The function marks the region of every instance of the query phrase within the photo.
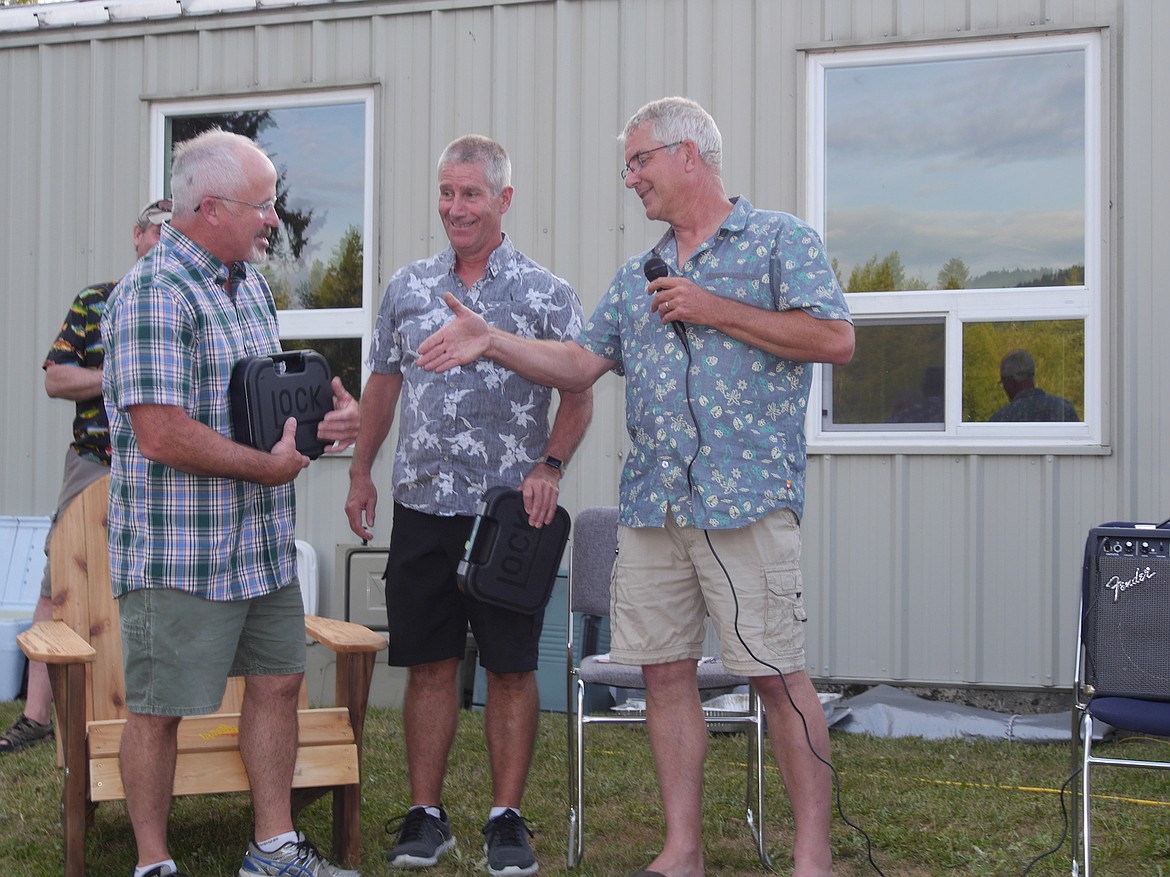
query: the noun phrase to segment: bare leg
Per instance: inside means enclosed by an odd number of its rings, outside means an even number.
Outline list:
[[[291,805],[291,790],[296,758],[298,733],[297,700],[303,674],[274,676],[251,676],[247,678],[240,720],[239,748],[248,776],[253,801],[255,840],[261,841],[292,830]]]
[[[135,836],[139,866],[170,859],[167,842],[167,826],[172,798],[176,758],[178,717],[130,713],[123,731],[121,749],[121,775],[126,794],[127,807]]]
[[[47,666],[40,662],[30,661],[28,669],[27,698],[23,713],[27,718],[40,724],[47,724],[51,718],[52,695]],[[39,597],[34,610],[33,623],[52,620],[52,604],[49,598]]]
[[[697,688],[695,660],[643,666],[647,687],[647,726],[663,803],[666,826],[666,838],[661,854],[647,867],[670,877],[702,877],[704,870],[701,823],[703,773],[707,742],[707,733]]]
[[[454,739],[458,717],[458,695],[457,674],[460,658],[451,659],[410,667],[404,702],[404,724],[412,806],[438,806],[441,802],[442,789],[449,753]]]
[[[768,736],[791,803],[796,828],[793,877],[827,877],[832,874],[832,859],[829,839],[831,816],[832,780],[830,768],[810,751],[809,739],[816,753],[827,762],[830,758],[829,734],[823,710],[807,672],[799,671],[784,675],[783,680],[777,675],[756,677],[752,680],[764,704],[768,718]],[[785,681],[792,698],[790,702],[783,686]],[[793,707],[793,702],[804,718],[804,722]],[[805,722],[808,728],[808,740],[805,733]]]
[[[499,674],[487,672],[488,687],[485,728],[493,781],[493,806],[520,808],[534,749],[539,715],[539,694],[534,672]]]

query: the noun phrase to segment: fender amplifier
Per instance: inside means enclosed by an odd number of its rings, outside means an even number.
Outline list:
[[[1096,696],[1136,697],[1170,701],[1170,529],[1148,524],[1115,523],[1092,528],[1087,541],[1083,568],[1082,603],[1082,636],[1085,653],[1085,678]]]
[[[552,522],[542,528],[530,527],[521,492],[504,486],[487,489],[479,506],[464,556],[457,568],[457,580],[461,590],[477,599],[525,614],[534,614],[544,609],[551,595],[571,525],[569,513],[558,505]]]
[[[229,389],[234,439],[239,442],[269,452],[281,438],[285,421],[291,416],[297,419],[296,445],[299,452],[312,459],[319,457],[327,444],[317,438],[317,426],[333,406],[330,366],[324,357],[312,350],[297,350],[270,355],[245,357],[233,367]]]

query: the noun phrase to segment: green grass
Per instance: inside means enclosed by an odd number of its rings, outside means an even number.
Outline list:
[[[832,742],[845,815],[871,835],[876,863],[885,875],[1022,875],[1030,860],[1059,842],[1063,826],[1058,790],[1070,771],[1068,746],[878,738],[834,732]],[[652,859],[662,836],[661,818],[648,747],[641,728],[595,726],[589,735],[586,859],[572,874],[595,877],[629,874]],[[1170,793],[1166,775],[1148,771],[1103,770],[1095,824],[1094,873],[1103,877],[1153,877],[1170,874]],[[0,874],[38,877],[61,874],[61,848],[58,815],[61,779],[51,746],[0,757]],[[704,837],[709,877],[762,874],[742,815],[746,745],[742,735],[712,736],[707,762]],[[171,845],[180,865],[194,877],[234,876],[251,827],[247,795],[194,797],[176,800],[171,820]],[[366,728],[362,872],[367,877],[390,874],[382,853],[390,842],[383,825],[408,805],[400,712],[375,708]],[[445,795],[458,842],[457,850],[429,873],[441,877],[483,874],[480,831],[491,801],[481,713],[464,712],[448,775]],[[545,713],[524,812],[536,834],[534,844],[545,875],[566,874],[567,780],[565,716]],[[130,875],[135,853],[124,805],[119,802],[100,805],[88,837],[89,873],[97,875]],[[767,838],[780,874],[789,874],[790,814],[774,763],[768,770]],[[838,877],[873,874],[862,836],[837,817],[832,835]],[[329,806],[326,798],[300,814],[297,825],[328,852]],[[1031,875],[1069,874],[1068,844],[1032,868]],[[1166,741],[1117,743],[1167,758]],[[21,702],[0,703],[0,727],[6,727],[19,712]]]

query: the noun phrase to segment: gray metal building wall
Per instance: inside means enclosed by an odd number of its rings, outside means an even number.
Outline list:
[[[45,514],[54,504],[69,425],[69,406],[44,397],[39,364],[75,291],[90,281],[118,276],[131,264],[130,225],[149,191],[149,113],[151,102],[374,85],[376,163],[374,228],[379,292],[393,270],[446,244],[434,207],[434,163],[443,145],[462,132],[485,132],[504,143],[513,156],[516,196],[504,226],[521,248],[574,283],[589,311],[620,261],[660,235],[618,180],[620,126],[645,101],[667,94],[689,94],[711,110],[724,134],[727,191],[746,194],[759,206],[803,212],[803,49],[1105,27],[1109,132],[1105,364],[1107,455],[824,453],[813,451],[804,531],[811,673],[832,679],[1056,687],[1070,683],[1080,554],[1086,529],[1105,519],[1157,519],[1170,513],[1162,461],[1168,415],[1160,397],[1161,340],[1170,326],[1167,298],[1156,288],[1158,253],[1166,247],[1169,59],[1156,49],[1170,34],[1170,7],[1158,0],[507,0],[491,4],[469,0],[358,1],[218,14],[0,33],[0,246],[5,463],[0,468],[0,514]],[[625,441],[621,381],[607,376],[597,384],[595,421],[565,480],[564,503],[571,509],[614,501]],[[354,541],[343,519],[347,458],[319,460],[299,481],[299,534],[318,550],[328,610],[334,545]],[[383,485],[389,481],[389,442],[377,469]],[[379,538],[390,532],[386,498]]]

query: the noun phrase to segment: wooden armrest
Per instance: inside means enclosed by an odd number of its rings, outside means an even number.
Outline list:
[[[389,646],[386,638],[364,626],[359,624],[323,617],[306,615],[305,625],[308,635],[338,654],[377,652]]]
[[[25,655],[31,660],[49,664],[68,664],[93,662],[96,655],[95,649],[63,621],[43,621],[35,624],[18,635],[17,641]]]

